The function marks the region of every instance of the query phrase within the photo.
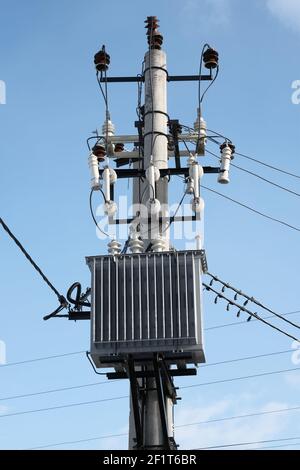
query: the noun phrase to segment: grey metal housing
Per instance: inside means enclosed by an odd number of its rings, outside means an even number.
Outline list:
[[[92,274],[91,345],[91,355],[96,367],[117,367],[123,357],[130,354],[144,358],[153,353],[164,353],[169,364],[205,362],[202,340],[201,275],[201,264],[202,250],[195,251],[155,252],[136,254],[94,256],[85,258]]]

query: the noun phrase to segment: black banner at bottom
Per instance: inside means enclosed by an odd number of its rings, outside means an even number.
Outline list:
[[[0,451],[0,459],[1,463],[7,462],[11,464],[15,462],[25,464],[43,463],[50,464],[56,462],[60,464],[76,461],[76,464],[85,464],[92,463],[101,466],[120,466],[126,468],[135,468],[143,466],[170,465],[175,466],[194,466],[205,463],[215,463],[224,465],[238,463],[236,464],[257,462],[262,463],[270,462],[276,459],[276,463],[286,465],[290,459],[293,463],[299,455],[299,451],[268,451],[242,450],[196,451],[150,451],[146,450],[134,451],[106,451],[102,450],[82,451],[50,450],[30,451],[9,451]]]

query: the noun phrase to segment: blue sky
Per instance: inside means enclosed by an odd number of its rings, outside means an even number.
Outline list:
[[[203,110],[208,127],[230,136],[238,151],[300,174],[298,131],[300,107],[291,103],[292,81],[299,79],[298,47],[300,35],[300,6],[297,0],[256,0],[249,2],[238,0],[134,1],[40,1],[1,0],[0,58],[0,79],[6,82],[6,105],[0,105],[1,215],[62,293],[77,279],[86,287],[90,282],[85,256],[106,253],[106,243],[97,239],[88,209],[89,177],[85,139],[104,121],[104,110],[93,69],[93,55],[104,42],[111,56],[110,75],[134,75],[139,73],[146,48],[144,21],[147,15],[158,15],[170,74],[197,73],[202,44],[209,41],[220,53],[220,76],[205,98]],[[12,400],[1,400],[6,397],[102,381],[92,371],[83,354],[1,368],[0,373],[0,448],[20,449],[127,432],[128,399],[7,417],[1,415],[127,395],[128,385],[126,381]],[[205,245],[210,270],[280,312],[300,311],[299,288],[299,233],[255,215],[215,195],[202,191],[205,202]],[[43,321],[42,316],[56,308],[56,299],[3,231],[0,238],[1,260],[0,284],[2,301],[0,325],[0,338],[7,344],[7,363],[89,349],[89,322],[72,323],[62,320]],[[300,377],[296,372],[181,390],[182,400],[176,408],[176,425],[282,408],[299,406]],[[176,436],[181,449],[300,436],[299,413],[295,411],[179,428]],[[205,331],[206,363],[290,349],[292,341],[255,322]],[[203,184],[296,226],[300,226],[297,198],[232,168],[230,185],[221,188],[214,175],[206,175]],[[294,367],[292,353],[200,369],[197,377],[177,380],[183,386]],[[136,85],[112,85],[109,90],[112,120],[120,134],[134,132]],[[196,118],[197,86],[193,83],[170,84],[168,92],[169,114],[192,126]],[[240,321],[221,304],[215,306],[209,294],[205,300],[204,324],[206,328]],[[299,193],[297,180],[250,163],[237,156],[235,162]],[[126,448],[126,436],[55,447],[73,449]],[[170,199],[178,199],[177,185],[174,180]],[[216,164],[208,155],[204,164]],[[290,317],[299,323],[300,313]]]

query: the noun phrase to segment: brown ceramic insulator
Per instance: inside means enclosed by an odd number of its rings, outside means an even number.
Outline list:
[[[151,49],[161,49],[161,46],[163,42],[163,38],[162,34],[158,31],[158,26],[159,26],[157,17],[153,16],[147,17],[147,20],[145,21],[147,30],[147,37],[148,43]]]
[[[217,51],[211,48],[209,48],[204,52],[203,57],[203,59],[205,67],[209,69],[215,69],[218,65],[219,59],[219,55]]]
[[[124,150],[124,144],[122,143],[116,143],[114,148],[114,152],[123,152]]]
[[[105,160],[106,151],[104,146],[96,144],[92,149],[93,154],[97,157],[99,163],[100,162]]]
[[[110,63],[110,57],[105,51],[103,47],[102,49],[95,54],[94,58],[94,62],[96,69],[100,72],[107,70]]]

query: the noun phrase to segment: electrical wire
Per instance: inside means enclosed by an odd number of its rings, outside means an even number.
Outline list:
[[[116,434],[100,436],[84,439],[82,439],[74,441],[68,441],[51,444],[46,445],[42,446],[39,446],[27,449],[25,450],[37,450],[42,449],[59,446],[61,445],[78,444],[83,442],[87,442],[104,439],[111,438],[123,437],[128,436],[128,433],[119,433],[121,434]]]
[[[61,409],[68,408],[85,405],[107,402],[124,399],[128,399],[128,395],[124,396],[122,396],[103,399],[90,401],[73,403],[71,404],[62,405],[51,407],[23,411],[10,413],[6,414],[0,414],[0,419],[3,418],[15,416],[28,414],[42,412],[47,411],[51,411]]]
[[[300,367],[285,369],[243,376],[234,377],[230,378],[207,382],[197,383],[192,385],[179,387],[182,389],[187,389],[196,388],[204,386],[219,385],[219,384],[228,383],[256,378],[266,377],[285,373],[289,373],[297,371],[300,371]],[[107,380],[109,381],[90,383],[71,386],[54,389],[43,390],[38,392],[34,392],[26,394],[11,396],[4,397],[0,397],[0,401],[19,399],[35,396],[63,392],[70,390],[73,390],[86,388],[109,384],[113,384],[115,382]],[[219,363],[207,364],[201,365],[201,368],[205,367],[228,364],[239,361],[254,359],[278,354],[282,354],[287,351],[281,351],[283,352],[278,352],[250,357],[218,362]],[[119,381],[123,379],[115,379]],[[286,352],[292,352],[291,350]]]
[[[235,301],[238,295],[245,298],[246,299],[252,303],[256,304],[256,305],[272,314],[274,316],[280,319],[294,327],[300,329],[300,325],[297,324],[291,321],[286,318],[281,314],[279,314],[264,305],[252,296],[250,296],[245,293],[239,289],[238,289],[234,287],[228,283],[220,279],[216,276],[208,272],[204,273],[211,277],[213,281],[219,282],[221,284],[226,288],[231,290],[236,293],[235,299]]]
[[[93,362],[91,359],[88,351],[86,351],[86,356],[89,362],[90,363],[95,374],[100,375],[106,375],[106,373],[102,373],[97,371]]]
[[[236,154],[244,158],[255,162],[271,169],[295,178],[300,179],[300,176],[291,172],[289,172],[280,168],[274,166],[244,154],[239,152],[235,152]]]
[[[290,443],[281,445],[269,446],[260,447],[255,449],[256,450],[261,450],[272,449],[276,449],[286,447],[296,446],[294,445],[300,446],[300,442],[295,442],[297,443]]]
[[[70,356],[75,355],[82,354],[86,352],[85,350],[80,350],[82,351],[77,351],[60,354],[53,355],[49,356],[45,356],[37,358],[20,361],[4,364],[0,364],[0,369],[7,367],[22,365],[30,363],[40,362],[41,361],[53,359]]]
[[[204,328],[205,331],[208,331],[223,328],[240,325],[248,323],[246,319],[245,321],[242,321],[231,323],[222,324]],[[295,314],[300,313],[300,310],[297,310],[297,311],[285,313],[286,314],[281,314],[284,316],[291,315]],[[268,316],[264,316],[263,318],[265,319],[269,319],[275,317],[272,315]],[[255,318],[251,321],[253,322],[257,321]]]
[[[201,365],[201,368],[205,367],[215,366],[219,365],[232,363],[247,360],[254,359],[271,356],[284,354],[293,352],[294,350],[288,349],[290,350],[278,351],[258,355],[242,357],[243,358],[236,358],[219,362],[204,364]],[[84,349],[80,351],[78,351],[48,356],[32,359],[5,364],[1,365],[0,368],[12,366],[21,365],[47,360],[59,358],[69,356],[87,353]],[[225,324],[226,325],[219,325],[219,327],[224,327],[229,326]],[[236,325],[236,323],[232,323],[231,326]],[[242,323],[247,323],[246,321]],[[243,322],[237,323],[239,324]]]
[[[300,371],[300,367],[296,367],[296,368],[285,369],[274,371],[260,373],[251,375],[241,376],[225,379],[215,380],[217,381],[205,382],[181,387],[179,388],[184,389],[199,388],[197,387],[216,385],[225,383],[229,383],[237,381],[263,377],[281,374],[284,373],[288,373],[297,371],[298,372]]]
[[[177,214],[184,200],[187,193],[185,190],[184,193],[174,213],[170,218],[169,224],[165,227],[163,231],[161,231],[161,235],[165,233],[171,226],[174,221]]]
[[[300,197],[300,193],[298,193],[292,190],[278,184],[269,180],[268,179],[249,170],[241,167],[235,164],[231,163],[231,166],[239,170],[249,174],[265,182],[284,191],[294,195],[298,197]]]
[[[236,419],[245,418],[263,415],[292,411],[299,411],[300,407],[295,407],[291,408],[285,408],[281,409],[262,412],[253,413],[244,415],[238,415],[227,417],[209,420],[196,422],[197,423],[188,423],[180,425],[175,426],[176,429],[181,428],[192,426],[196,426],[204,424],[208,424],[218,422],[228,421]],[[42,448],[58,446],[60,445],[73,444],[81,442],[86,442],[94,440],[98,440],[115,437],[128,436],[128,433],[124,433],[120,434],[117,434],[100,436],[84,439],[77,440],[75,441],[61,442],[53,444],[49,444],[44,446],[35,447],[27,450],[32,450]],[[295,439],[293,438],[284,438],[279,440],[281,441],[289,439]],[[198,450],[197,448],[193,450]]]
[[[280,172],[281,173],[295,178],[300,179],[300,175],[298,175],[292,172],[290,172],[281,168],[274,166],[255,158],[244,154],[235,150],[235,154],[241,156],[241,157],[249,160],[276,171]],[[230,143],[232,143],[232,140],[228,137],[216,131],[211,129],[207,129],[208,132],[212,132],[216,135],[214,137],[218,136],[219,137],[229,142]],[[190,132],[195,132],[194,128],[185,125],[181,125],[185,128]],[[216,143],[218,142],[214,141],[212,136],[207,136],[208,139],[213,141]]]
[[[250,315],[248,319],[249,320],[253,317],[265,324],[273,329],[290,338],[296,341],[300,342],[300,340],[294,336],[290,334],[278,327],[274,325],[258,315],[258,314],[250,311],[249,309],[245,308],[245,302],[243,306],[239,304],[233,300],[228,298],[229,297],[224,296],[224,294],[218,291],[217,291],[210,286],[205,283],[201,284],[208,290],[213,292],[217,295],[216,299],[221,298],[227,301],[229,305],[227,306],[232,305],[238,308],[240,313],[240,311],[247,313],[249,315]]]
[[[292,194],[298,197],[300,197],[300,193],[298,193],[285,187],[278,184],[260,175],[249,170],[232,163],[231,162],[231,166],[237,169],[253,176],[267,183],[284,191]],[[220,160],[220,156],[219,156],[213,152],[207,149],[206,148],[206,152],[213,156],[219,160]]]
[[[206,49],[210,47],[208,43],[205,43],[202,48],[199,65],[199,71],[198,76],[199,74],[198,87],[198,100],[199,118],[199,133],[200,131],[200,123],[201,109],[201,105],[203,97],[203,93],[201,96],[201,81],[202,69],[203,59],[203,55]]]
[[[60,388],[53,389],[30,393],[4,397],[0,397],[0,401],[5,401],[19,399],[31,397],[48,394],[62,392],[71,390],[80,389],[97,386],[104,385],[111,383],[112,382],[106,381],[102,382],[100,382],[84,384],[80,385],[64,387]]]
[[[48,356],[47,356],[9,363],[0,365],[0,370],[2,368],[28,364],[48,360],[64,357],[86,353],[86,350],[80,350],[78,351],[70,352]],[[265,357],[271,355],[282,354],[292,352],[292,350],[286,350],[286,351],[267,353],[262,355],[235,359],[224,362],[225,363],[234,362],[261,357]],[[245,321],[236,322],[232,323],[228,323],[204,328],[205,331],[207,331],[234,326],[240,325],[248,323],[246,319]],[[224,363],[222,362],[208,364],[204,364],[200,367],[208,367]],[[295,311],[289,312],[281,315],[291,315],[295,314],[300,313],[300,309]],[[270,315],[262,318],[269,319],[275,317],[272,315]],[[255,322],[256,320],[255,318],[251,321]]]
[[[278,351],[261,354],[257,355],[249,356],[238,358],[220,361],[215,363],[201,364],[201,368],[205,368],[214,366],[232,364],[232,363],[241,362],[249,360],[257,359],[276,356],[291,353],[295,350],[287,349],[289,350]]]
[[[111,236],[100,228],[98,223],[95,217],[92,205],[92,197],[94,192],[94,188],[92,188],[90,194],[89,198],[89,202],[90,212],[93,220],[98,230],[107,237],[110,238],[111,238]],[[102,190],[100,188],[100,191],[103,197],[105,203],[107,202],[105,198],[105,196]]]
[[[294,226],[288,223],[281,220],[268,215],[249,206],[236,200],[225,195],[217,191],[207,187],[202,184],[201,183],[201,188],[202,188],[220,196],[244,208],[261,216],[269,220],[271,220],[277,223],[287,227],[298,232],[300,232],[300,228]]]
[[[300,176],[292,172],[290,172],[281,168],[277,167],[274,166],[255,158],[236,151],[235,150],[235,154],[241,156],[241,157],[249,160],[276,171],[286,175],[291,176],[295,178],[300,179]],[[213,132],[215,135],[224,139],[231,143],[233,142],[227,137],[223,135],[216,131],[209,129],[206,130],[209,132]],[[192,130],[194,129],[189,128]]]
[[[207,87],[203,93],[200,100],[200,104],[202,104],[202,102],[204,98],[204,97],[211,86],[213,85],[217,78],[219,73],[219,67],[217,64],[216,71],[216,72],[212,80]]]
[[[60,304],[56,310],[50,314],[44,317],[44,319],[48,319],[54,316],[62,310],[68,306],[68,303],[64,296],[59,293],[59,292],[44,273],[41,269],[35,262],[29,254],[21,243],[12,232],[6,224],[2,218],[0,218],[0,222],[3,228],[10,237],[15,243],[33,267],[38,273],[51,290],[54,292],[57,297]]]
[[[193,450],[209,450],[225,448],[243,446],[248,445],[261,444],[270,442],[289,441],[300,439],[299,435],[298,437],[293,437],[277,439],[273,439],[248,442],[238,443],[233,443],[229,444],[212,446],[199,448]]]

